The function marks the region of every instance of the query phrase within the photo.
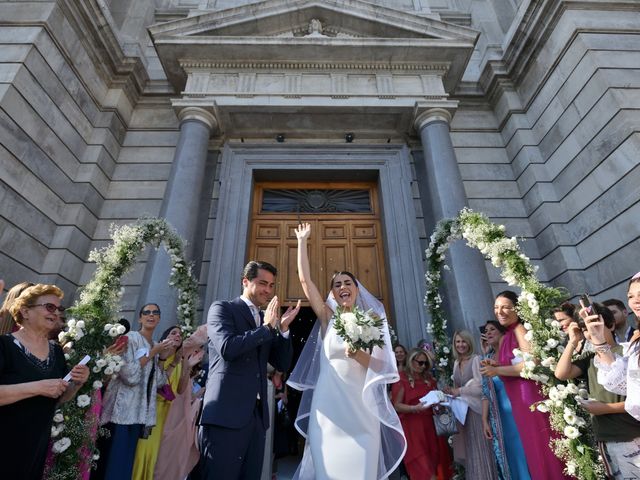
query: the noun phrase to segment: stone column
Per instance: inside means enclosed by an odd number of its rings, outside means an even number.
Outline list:
[[[443,108],[429,108],[416,116],[415,127],[420,133],[423,149],[424,165],[415,170],[424,172],[427,178],[418,183],[423,186],[421,196],[431,196],[433,215],[435,221],[456,216],[461,209],[467,206],[466,194],[449,132],[449,123],[452,117],[450,112]],[[492,309],[493,301],[489,280],[483,257],[479,252],[466,246],[462,240],[452,244],[449,250],[451,271],[443,274],[448,295],[445,304],[449,311],[451,329],[467,328],[475,335],[476,326],[493,317]],[[427,226],[427,232],[431,233],[431,226]]]
[[[161,207],[160,216],[166,219],[186,241],[185,256],[188,262],[194,258],[193,246],[196,242],[195,236],[198,229],[198,213],[202,207],[200,203],[202,191],[208,179],[204,176],[207,160],[208,144],[211,133],[217,125],[214,115],[205,109],[197,107],[185,107],[177,114],[180,121],[180,133],[169,178]],[[176,322],[176,290],[168,284],[170,269],[170,262],[165,250],[161,249],[150,254],[139,299],[140,304],[149,301],[159,303],[162,313],[161,322],[156,332],[158,337],[164,329]]]

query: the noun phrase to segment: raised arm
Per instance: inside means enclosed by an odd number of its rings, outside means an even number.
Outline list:
[[[299,224],[295,231],[298,241],[297,263],[300,282],[306,297],[309,301],[312,309],[321,323],[321,330],[323,335],[327,328],[328,322],[331,317],[332,311],[326,304],[323,297],[316,286],[311,280],[309,260],[308,255],[307,244],[311,231],[311,227],[309,223]]]

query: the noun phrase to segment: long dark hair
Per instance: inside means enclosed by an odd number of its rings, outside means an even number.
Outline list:
[[[161,335],[159,341],[161,342],[166,339],[172,330],[176,328],[180,329],[180,325],[175,325],[168,327]],[[181,347],[182,349],[182,339],[180,344],[176,349],[176,353]]]
[[[509,300],[513,303],[514,307],[518,307],[518,296],[514,291],[508,290],[504,290],[496,295],[496,299],[501,297],[505,298]],[[522,321],[518,314],[517,316],[517,321],[518,323],[522,323]],[[517,315],[517,310],[516,313]]]

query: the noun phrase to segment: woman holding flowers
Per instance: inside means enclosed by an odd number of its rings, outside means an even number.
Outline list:
[[[369,480],[386,478],[398,465],[406,449],[406,443],[400,422],[387,394],[386,385],[398,381],[396,362],[391,345],[385,312],[381,303],[363,287],[350,272],[336,272],[331,282],[331,290],[326,302],[311,278],[307,248],[307,242],[311,234],[311,226],[307,223],[296,227],[298,243],[298,271],[303,290],[318,319],[288,383],[293,387],[304,391],[295,425],[306,439],[305,453],[294,478],[307,479],[340,479]]]
[[[482,375],[491,377],[497,375],[501,377],[512,407],[513,415],[522,440],[530,475],[533,480],[560,479],[565,478],[562,464],[549,445],[552,438],[552,433],[548,415],[537,410],[531,410],[530,406],[544,399],[537,384],[533,381],[519,377],[523,367],[522,359],[514,355],[514,348],[527,353],[531,346],[525,337],[526,331],[517,314],[518,296],[512,291],[507,290],[498,294],[494,303],[494,314],[499,323],[506,329],[496,360],[483,360]]]
[[[2,430],[0,437],[0,462],[3,479],[38,480],[42,478],[49,441],[52,431],[52,424],[56,405],[72,398],[89,377],[89,369],[85,366],[75,366],[71,371],[71,384],[63,379],[68,370],[61,347],[48,338],[51,330],[57,328],[64,307],[59,305],[64,293],[55,285],[37,284],[26,288],[13,302],[10,309],[13,318],[20,327],[18,331],[0,337],[0,423]],[[53,446],[53,451],[62,451],[69,447],[70,441],[61,431]]]

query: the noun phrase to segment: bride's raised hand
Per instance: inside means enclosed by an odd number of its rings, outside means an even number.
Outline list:
[[[296,227],[295,231],[297,239],[301,240],[302,239],[307,239],[310,237],[311,229],[311,225],[308,223],[301,223]]]

